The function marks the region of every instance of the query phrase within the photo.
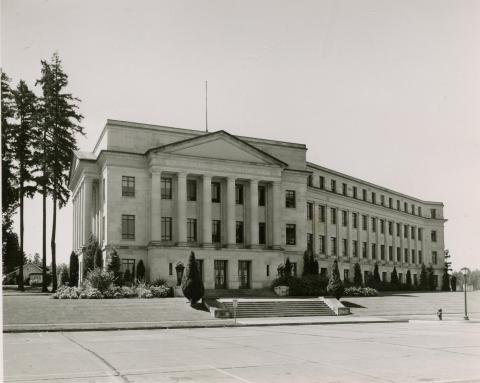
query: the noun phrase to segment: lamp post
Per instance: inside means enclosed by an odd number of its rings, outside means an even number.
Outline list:
[[[464,320],[469,320],[469,319],[467,311],[467,279],[468,273],[471,271],[466,267],[465,267],[461,269],[462,274],[463,272],[464,278],[464,302],[465,309]]]

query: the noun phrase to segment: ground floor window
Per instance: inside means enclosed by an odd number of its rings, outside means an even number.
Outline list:
[[[215,260],[214,263],[215,288],[216,289],[226,289],[227,287],[227,261],[225,260]]]
[[[348,269],[344,269],[344,276],[343,280],[345,281],[349,281],[349,271]]]
[[[387,282],[387,272],[382,272],[382,280],[383,282]]]
[[[239,288],[242,289],[249,289],[250,287],[250,277],[251,261],[247,261],[243,260],[242,261],[238,261],[238,268]]]
[[[135,259],[130,259],[122,258],[122,267],[121,269],[124,274],[124,278],[127,279],[133,280],[135,276]]]
[[[289,245],[295,245],[296,243],[296,225],[294,224],[287,224],[286,227],[286,244]]]
[[[244,226],[243,221],[236,221],[236,243],[238,243],[239,244],[244,242]]]
[[[187,221],[187,241],[190,242],[196,242],[197,240],[197,220],[193,218],[188,218]]]

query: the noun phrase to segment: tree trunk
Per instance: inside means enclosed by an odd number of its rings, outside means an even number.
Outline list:
[[[51,245],[52,267],[52,292],[55,292],[57,289],[57,284],[56,261],[56,218],[57,204],[57,200],[55,192],[54,191],[53,198],[53,211],[52,224]]]
[[[19,259],[20,257],[19,264],[19,274],[18,289],[24,292],[24,272],[23,268],[24,258],[24,209],[23,186],[23,181],[21,178],[22,176],[20,175],[20,186],[19,190],[20,208],[20,246]],[[22,167],[20,167],[20,172],[22,172]]]
[[[42,225],[42,269],[43,267],[42,274],[42,292],[48,292],[47,277],[46,242],[46,199],[47,201],[46,188],[44,185],[42,193],[43,204]]]

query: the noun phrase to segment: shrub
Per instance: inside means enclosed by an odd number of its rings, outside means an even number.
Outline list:
[[[129,298],[131,298],[137,296],[137,294],[135,290],[135,288],[127,286],[122,286],[121,289],[122,297]]]
[[[80,289],[76,287],[70,287],[66,285],[62,285],[64,286],[60,286],[57,290],[52,296],[53,299],[79,299],[80,295]]]
[[[188,262],[187,268],[182,282],[182,290],[185,297],[193,304],[202,298],[204,294],[204,287],[202,279],[201,279],[196,261],[194,252],[191,252]]]
[[[98,247],[95,252],[94,258],[95,268],[103,268],[103,254],[100,248]]]
[[[364,297],[377,296],[379,292],[375,289],[368,287],[350,287],[345,289],[344,294],[345,296],[360,297]]]
[[[135,292],[139,299],[140,298],[153,298],[153,295],[151,291],[148,286],[144,283],[139,283],[135,288]]]
[[[284,275],[287,276],[291,276],[292,274],[292,265],[289,259],[289,257],[287,257],[283,271]]]
[[[96,289],[102,293],[107,290],[113,285],[115,278],[113,272],[106,271],[98,268],[92,271],[87,274],[86,281],[86,286],[91,288]]]
[[[428,279],[427,272],[425,264],[422,263],[420,277],[419,289],[422,290],[427,290],[428,288]]]
[[[91,235],[88,242],[86,247],[85,247],[83,260],[84,266],[84,271],[87,275],[87,273],[95,268],[95,257],[97,250],[99,247],[98,243],[95,237],[96,236]]]
[[[63,267],[60,274],[60,284],[63,285],[68,285],[70,284],[69,277],[69,272],[67,268],[65,267]]]
[[[411,289],[412,285],[412,279],[410,270],[407,270],[406,277],[406,281],[405,286],[407,289]]]
[[[327,286],[327,293],[331,294],[333,296],[337,299],[340,299],[343,294],[344,288],[341,280],[340,277],[337,260],[335,260],[333,265],[332,274],[330,278],[329,282]]]
[[[168,297],[170,293],[170,287],[166,286],[168,285],[156,286],[152,285],[151,287],[150,285],[150,290],[153,297],[160,298]]]
[[[454,292],[456,291],[457,285],[457,279],[455,275],[452,275],[450,282],[451,286],[451,290]]]
[[[88,287],[82,290],[81,291],[79,297],[81,299],[102,299],[103,297],[102,293],[97,289],[92,287]]]
[[[69,275],[70,285],[72,286],[76,286],[78,285],[79,271],[79,267],[78,256],[72,250],[70,257],[69,271]]]
[[[120,270],[121,266],[121,261],[116,250],[113,247],[110,253],[110,257],[109,262],[107,266],[107,270],[114,273],[115,279],[115,283],[117,284],[121,284],[122,282],[122,278]]]
[[[131,285],[132,283],[132,279],[133,277],[129,269],[126,269],[123,275],[123,280],[122,282],[127,285]]]
[[[137,279],[140,280],[144,280],[145,276],[145,268],[144,264],[142,260],[139,260],[138,264],[137,265]]]
[[[380,284],[381,280],[379,272],[378,263],[375,263],[374,267],[373,278],[373,287],[375,287],[375,288]]]
[[[391,280],[390,278],[392,289],[393,290],[397,288],[399,284],[399,280],[398,275],[396,269],[395,265],[391,274]]]
[[[444,271],[442,278],[442,283],[441,290],[444,291],[450,291],[450,276],[448,273],[448,268],[445,268]]]
[[[151,284],[151,286],[159,286],[168,285],[166,280],[162,278],[158,278],[154,280]]]
[[[360,264],[357,261],[354,266],[354,275],[353,282],[354,286],[356,286],[361,287],[363,284],[363,278],[362,276]]]

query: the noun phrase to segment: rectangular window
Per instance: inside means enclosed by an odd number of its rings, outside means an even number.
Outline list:
[[[389,199],[389,208],[393,209],[393,200],[390,196]]]
[[[239,244],[243,243],[244,241],[244,225],[243,221],[236,221],[236,243]]]
[[[197,199],[197,185],[196,180],[187,180],[187,201],[196,201]]]
[[[286,190],[285,194],[286,196],[286,208],[294,208],[296,207],[296,203],[295,192],[294,190]]]
[[[172,276],[173,274],[173,263],[169,263],[169,275]]]
[[[121,261],[121,270],[124,273],[128,270],[132,278],[136,277],[135,276],[135,259],[128,259],[122,258]]]
[[[397,237],[400,237],[401,226],[400,223],[396,223],[396,233]]]
[[[122,196],[135,196],[135,177],[127,176],[122,176]]]
[[[212,223],[212,243],[220,243],[221,241],[221,221],[219,220],[213,220]]]
[[[133,215],[122,215],[122,239],[133,240],[135,239],[135,216]]]
[[[377,193],[373,192],[371,194],[372,199],[372,203],[375,204],[376,204],[376,194]]]
[[[352,243],[353,256],[354,258],[358,257],[358,242],[357,240],[353,240]]]
[[[393,246],[390,245],[389,248],[389,255],[388,257],[389,261],[393,261]]]
[[[270,276],[270,265],[266,265],[266,275],[267,277]]]
[[[377,230],[377,222],[376,218],[372,217],[371,220],[372,228],[372,232],[376,232]]]
[[[355,227],[355,230],[358,226],[358,213],[352,213],[352,225],[354,229]]]
[[[432,230],[431,233],[431,241],[433,242],[437,242],[437,232],[434,230]]]
[[[437,265],[438,259],[438,255],[437,251],[432,251],[432,263],[435,265]]]
[[[419,264],[422,264],[423,262],[423,254],[421,250],[419,250],[418,255],[418,260]]]
[[[309,202],[307,202],[307,220],[312,220],[313,218],[313,203]]]
[[[367,230],[367,217],[366,215],[362,215],[362,228],[363,230]]]
[[[376,244],[371,244],[372,259],[376,259],[377,257],[377,256],[376,252],[377,248]]]
[[[325,254],[325,236],[321,235],[319,237],[319,253],[321,254]]]
[[[390,221],[388,223],[388,234],[391,235],[393,234],[393,223],[394,222]]]
[[[343,210],[342,211],[342,226],[346,227],[347,225],[347,211]]]
[[[332,178],[331,183],[331,191],[334,193],[336,193],[336,180],[333,180]]]
[[[367,201],[367,191],[368,190],[364,189],[362,191],[362,197],[363,201]]]
[[[337,212],[336,208],[332,208],[330,209],[331,213],[331,224],[335,225],[337,220]]]
[[[385,245],[381,244],[383,245],[380,245],[380,251],[381,249],[380,254],[381,252],[380,257],[381,260],[385,260]]]
[[[362,242],[362,258],[367,258],[367,242]]]
[[[172,217],[161,217],[161,237],[162,241],[171,241],[172,239]]]
[[[411,238],[414,239],[415,239],[416,230],[415,227],[411,226]]]
[[[397,210],[400,211],[400,202],[401,201],[397,200]]]
[[[407,212],[408,212],[408,203],[406,202],[404,202],[404,211]]]
[[[422,209],[419,205],[418,210],[418,215],[421,216],[422,216]]]
[[[167,200],[167,199],[171,200],[172,198],[172,179],[170,178],[166,178],[162,177],[161,180],[161,199],[163,199]]]
[[[383,195],[380,196],[381,204],[383,206],[385,206],[385,196]]]
[[[307,233],[307,250],[313,250],[313,234],[311,233]]]
[[[415,205],[413,204],[411,204],[411,214],[414,215],[415,215]]]
[[[295,245],[296,243],[296,225],[294,224],[286,224],[286,244],[289,245]]]
[[[259,198],[258,205],[261,206],[265,206],[266,196],[266,190],[265,186],[262,185],[258,187],[258,200]]]
[[[236,204],[241,205],[242,205],[244,200],[243,195],[243,191],[244,189],[242,184],[237,184],[236,183],[235,188]]]
[[[344,274],[343,281],[349,281],[349,271],[348,269],[344,269]]]
[[[325,206],[321,205],[319,207],[319,212],[320,222],[325,222],[326,218],[325,216],[326,214]]]
[[[411,252],[411,260],[412,264],[415,264],[416,262],[416,253],[414,249],[412,249]]]
[[[197,240],[197,220],[193,218],[188,218],[187,221],[187,241],[190,242],[196,242]]]
[[[265,245],[266,243],[266,226],[265,222],[259,222],[259,244],[261,245]]]
[[[335,237],[331,237],[330,240],[330,247],[332,257],[337,255],[337,239]]]
[[[404,238],[408,238],[408,225],[404,225],[404,229],[403,234],[404,234]]]
[[[347,249],[348,245],[347,239],[342,239],[342,247],[341,252],[342,250],[342,255],[343,257],[347,257],[348,247]]]
[[[357,199],[355,198],[359,197],[357,195],[357,187],[355,186],[353,186],[353,198]]]
[[[408,249],[405,248],[404,251],[404,263],[408,263],[409,261],[408,257],[409,259]]]
[[[325,178],[323,176],[319,176],[319,188],[323,190],[325,189]]]
[[[311,187],[312,185],[313,187],[313,175],[309,175],[307,181],[307,185]]]
[[[421,241],[423,240],[423,233],[421,228],[418,228],[418,240]]]
[[[347,185],[346,183],[342,183],[342,193],[345,197],[347,194]]]
[[[381,219],[380,222],[380,230],[381,234],[384,234],[385,232],[385,220]]]
[[[396,260],[397,262],[401,262],[401,249],[402,248],[398,247],[396,249]]]
[[[217,182],[212,182],[211,186],[212,186],[211,190],[212,200],[213,203],[220,203],[221,201],[221,184]]]

